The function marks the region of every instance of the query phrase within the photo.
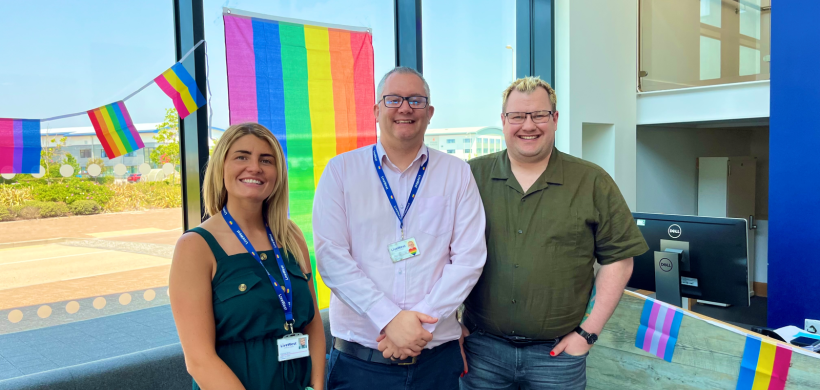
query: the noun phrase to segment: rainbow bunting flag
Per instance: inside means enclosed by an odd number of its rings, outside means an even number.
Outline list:
[[[39,173],[40,169],[41,147],[41,139],[40,134],[41,124],[40,120],[10,119],[0,118],[0,173],[4,174],[15,173],[24,173],[28,174]]]
[[[789,371],[792,354],[792,350],[751,335],[747,336],[736,390],[784,390]]]
[[[671,363],[683,316],[682,312],[669,306],[663,305],[656,300],[647,299],[644,305],[636,338],[635,346],[641,349],[667,361]]]
[[[224,14],[230,123],[257,122],[270,129],[285,150],[289,179],[290,217],[303,231],[313,259],[312,206],[316,184],[332,156],[376,143],[376,128],[372,108],[375,102],[374,67],[372,36],[366,29],[349,30],[286,22],[265,18],[243,16],[232,10],[230,14]],[[329,307],[330,292],[316,272],[314,263],[313,268],[320,308]]]
[[[88,111],[88,115],[94,127],[96,134],[106,153],[107,158],[112,159],[145,147],[133,123],[124,103],[120,101]]]
[[[155,83],[159,86],[162,91],[171,98],[180,118],[183,119],[206,103],[205,99],[199,89],[194,79],[181,63],[177,63],[154,79]]]

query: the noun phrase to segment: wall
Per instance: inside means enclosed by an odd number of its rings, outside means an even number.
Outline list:
[[[775,328],[787,325],[796,325],[802,327],[806,318],[820,319],[820,257],[816,250],[820,234],[820,166],[817,162],[817,151],[820,144],[820,132],[817,127],[820,99],[820,51],[815,50],[820,29],[817,17],[820,13],[820,1],[784,1],[778,2],[772,15],[772,59],[771,110],[769,208],[769,277],[768,325]]]
[[[634,210],[636,203],[636,156],[635,152],[637,47],[637,1],[555,0],[555,84],[558,103],[559,118],[556,145],[559,150],[584,158],[583,123],[612,124],[612,135],[609,148],[613,152],[612,174],[629,206]]]
[[[758,228],[755,232],[756,240],[755,281],[767,283],[767,265],[768,217],[768,138],[768,129],[764,127],[748,128],[695,128],[648,126],[639,126],[637,132],[637,212],[689,215],[697,215],[698,172],[696,162],[698,157],[752,156],[758,158],[756,185],[756,213]]]

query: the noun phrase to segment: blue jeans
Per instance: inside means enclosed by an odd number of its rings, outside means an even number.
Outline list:
[[[328,365],[326,390],[459,390],[459,378],[463,370],[463,362],[457,340],[440,345],[430,354],[416,364],[407,366],[391,365],[364,361],[334,349],[331,352]]]
[[[550,352],[556,343],[552,342],[522,346],[517,346],[499,337],[490,335],[480,330],[464,339],[464,348],[468,365],[468,372],[461,380],[461,390],[493,389],[526,390],[532,389],[583,390],[586,386],[586,356],[573,356],[563,352],[555,357],[550,356]]]

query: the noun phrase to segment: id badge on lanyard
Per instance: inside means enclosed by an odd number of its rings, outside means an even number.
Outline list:
[[[421,251],[416,240],[412,237],[405,240],[404,233],[404,220],[414,200],[429,162],[429,147],[426,161],[420,167],[410,193],[410,195],[403,213],[399,209],[391,188],[387,180],[378,157],[376,145],[374,145],[372,150],[374,163],[381,182],[390,203],[400,223],[401,233],[402,240],[388,245],[388,252],[392,261],[395,263],[414,257],[421,255]]]
[[[225,220],[240,242],[246,249],[262,267],[274,288],[280,303],[284,311],[286,320],[284,327],[286,330],[290,330],[291,334],[285,336],[277,341],[279,353],[279,361],[284,361],[309,356],[308,340],[310,336],[294,332],[293,327],[294,322],[292,309],[293,299],[290,279],[282,257],[269,226],[265,225],[266,231],[274,252],[277,262],[278,267],[282,275],[283,281],[283,286],[279,285],[265,267],[260,256],[254,248],[242,230],[232,217],[225,206],[222,211]]]

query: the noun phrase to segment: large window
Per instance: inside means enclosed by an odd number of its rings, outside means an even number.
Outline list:
[[[679,1],[657,0],[640,0],[640,7],[640,86],[642,91],[651,91],[743,82],[769,79],[770,50],[771,0],[691,0]]]
[[[431,104],[437,108],[430,127],[456,129],[473,127],[462,131],[466,133],[475,132],[475,127],[500,126],[501,92],[512,82],[516,40],[515,29],[516,1],[479,0],[475,1],[456,0],[452,1],[422,1],[423,61],[423,70],[431,89]]]
[[[155,318],[156,310],[164,310],[168,302],[167,283],[173,245],[181,233],[179,177],[147,183],[127,183],[128,172],[139,172],[142,158],[107,158],[85,111],[122,100],[174,64],[174,13],[172,1],[160,0],[133,2],[91,0],[82,2],[44,1],[0,2],[0,49],[4,59],[0,65],[0,117],[41,119],[79,112],[78,116],[41,123],[42,175],[17,174],[0,180],[0,380],[178,342],[174,330],[159,326],[168,320]],[[150,86],[124,103],[146,147],[154,145],[157,125],[165,120],[167,108],[173,107],[172,101],[156,86]],[[149,336],[142,324],[122,316],[139,311],[134,317],[148,320],[155,331]]]

